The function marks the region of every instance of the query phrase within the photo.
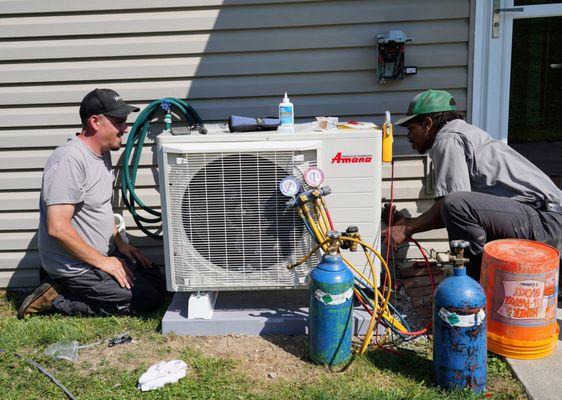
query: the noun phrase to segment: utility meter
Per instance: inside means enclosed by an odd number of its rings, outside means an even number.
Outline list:
[[[404,74],[417,74],[417,68],[413,66],[405,67],[405,43],[413,40],[413,38],[407,37],[404,32],[398,30],[394,30],[383,34],[377,34],[378,67],[377,72],[379,83],[384,83],[388,80],[399,80],[404,79]]]

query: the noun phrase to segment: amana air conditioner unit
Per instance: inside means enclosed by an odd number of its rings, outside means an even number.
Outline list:
[[[302,266],[288,271],[286,266],[304,256],[315,244],[295,210],[286,207],[287,198],[279,192],[279,182],[289,174],[299,179],[306,190],[303,174],[309,167],[317,166],[325,172],[325,184],[331,187],[333,193],[325,198],[337,229],[344,230],[349,225],[357,225],[364,239],[378,246],[381,190],[381,132],[375,129],[315,132],[310,124],[295,125],[293,133],[270,132],[256,133],[230,133],[217,126],[208,126],[208,134],[174,135],[165,132],[158,137],[159,181],[162,205],[167,285],[169,291],[206,291],[295,288],[306,285],[309,269],[318,263],[318,257],[312,257]]]

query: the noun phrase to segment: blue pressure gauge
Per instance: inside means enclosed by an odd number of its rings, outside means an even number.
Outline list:
[[[280,182],[279,187],[280,190],[283,195],[289,197],[293,197],[297,195],[300,189],[300,183],[293,176],[290,176],[286,177]]]

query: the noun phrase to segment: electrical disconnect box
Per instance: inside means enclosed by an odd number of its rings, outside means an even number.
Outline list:
[[[379,83],[384,83],[389,80],[397,80],[404,79],[405,75],[417,74],[417,68],[414,66],[405,67],[405,43],[413,40],[413,38],[407,37],[404,32],[398,30],[394,30],[383,34],[376,34],[377,42],[378,62],[377,73]]]

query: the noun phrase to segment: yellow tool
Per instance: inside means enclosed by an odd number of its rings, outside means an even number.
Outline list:
[[[385,111],[385,121],[383,125],[382,134],[382,162],[387,163],[391,163],[393,156],[393,126],[391,122],[391,115],[389,111]]]

